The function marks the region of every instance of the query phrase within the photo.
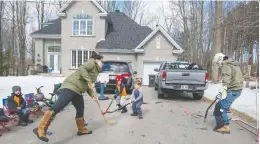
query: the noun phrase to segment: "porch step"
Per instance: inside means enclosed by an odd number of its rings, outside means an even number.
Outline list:
[[[38,73],[37,75],[41,76],[52,77],[64,77],[64,75],[63,74],[55,73]]]

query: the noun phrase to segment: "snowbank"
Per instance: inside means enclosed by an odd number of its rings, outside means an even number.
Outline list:
[[[256,97],[257,95],[259,99],[259,95],[258,90],[254,89],[255,90],[252,90],[248,88],[244,88],[240,97],[232,104],[232,108],[236,110],[244,113],[254,118],[255,120],[257,117],[257,110]],[[222,84],[215,84],[209,83],[208,89],[205,92],[204,96],[209,99],[214,100],[216,95],[217,94],[219,89],[221,88]]]
[[[27,76],[15,77],[11,76],[9,77],[0,77],[0,108],[2,108],[2,98],[4,98],[11,95],[12,90],[12,86],[17,85],[21,86],[22,92],[23,94],[32,93],[36,93],[36,87],[44,86],[42,89],[42,91],[47,99],[49,96],[50,98],[49,93],[53,92],[54,86],[54,84],[61,83],[66,78],[64,77],[53,77],[35,76]]]

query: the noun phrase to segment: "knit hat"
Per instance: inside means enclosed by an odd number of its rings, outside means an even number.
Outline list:
[[[21,87],[19,86],[13,86],[12,89],[13,93],[15,93],[17,91],[21,91]]]

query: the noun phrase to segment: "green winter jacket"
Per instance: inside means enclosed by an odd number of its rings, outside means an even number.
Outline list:
[[[223,64],[221,68],[223,82],[223,86],[228,86],[226,87],[230,90],[241,90],[243,87],[243,78],[241,70],[238,62],[232,59],[228,59],[224,61],[223,60]]]
[[[82,95],[82,93],[88,92],[88,94],[92,97],[94,96],[94,92],[92,86],[91,88],[92,84],[96,81],[98,75],[101,71],[101,69],[96,63],[94,59],[89,59],[86,63],[80,66],[78,70],[66,78],[62,84],[61,88],[59,89],[63,89],[66,88],[71,90],[79,94],[80,95]]]

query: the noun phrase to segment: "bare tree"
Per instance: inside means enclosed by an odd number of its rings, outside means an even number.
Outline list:
[[[57,0],[55,4],[54,4],[57,10],[61,9],[65,4],[69,2],[69,0],[58,0],[58,2]]]
[[[15,47],[15,2],[13,1],[14,2],[10,2],[12,9],[12,39],[11,37],[12,43],[11,41],[12,45],[12,57],[13,55],[12,64],[12,72],[14,76],[15,72],[16,65],[15,64],[16,60]]]
[[[2,33],[2,22],[4,11],[4,1],[0,1],[0,74],[2,77],[3,73],[3,69],[4,71],[3,65],[4,61],[3,48]]]
[[[27,6],[26,1],[16,1],[16,14],[18,33],[19,40],[19,44],[20,62],[20,72],[19,70],[20,75],[25,75],[25,71],[26,71],[25,67],[26,67],[25,63],[26,49],[26,29],[27,19]]]
[[[150,2],[140,1],[124,1],[123,4],[123,12],[129,17],[135,21],[140,24],[142,24],[144,16],[145,10],[147,7],[149,3]]]
[[[118,10],[119,6],[119,3],[115,0],[99,0],[98,2],[106,11],[111,12],[116,12],[114,11]]]
[[[53,16],[52,11],[52,6],[56,5],[54,6],[58,5],[53,2],[54,3],[46,3],[46,1],[44,0],[36,0],[35,3],[36,12],[37,16],[38,25],[38,29],[41,29],[43,25],[43,23],[51,19],[52,19]],[[57,2],[62,2],[60,1],[59,1]]]

